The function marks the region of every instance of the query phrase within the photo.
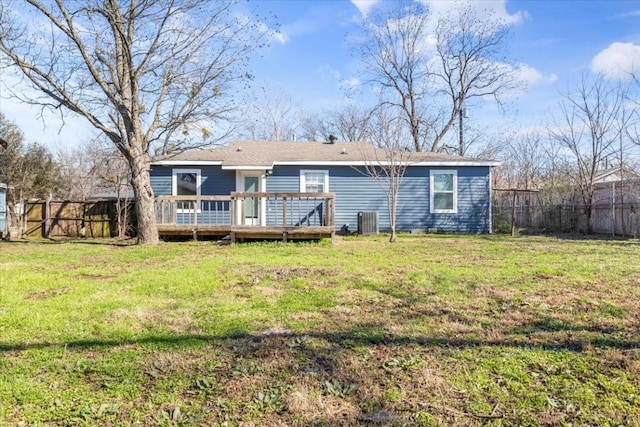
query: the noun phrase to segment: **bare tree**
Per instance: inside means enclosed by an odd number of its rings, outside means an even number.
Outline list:
[[[505,155],[506,159],[500,168],[506,170],[508,177],[508,183],[510,187],[521,189],[536,189],[540,186],[547,160],[544,148],[544,136],[539,132],[534,130],[531,130],[514,135],[511,139],[511,143],[507,147]]]
[[[304,111],[301,114],[299,129],[301,139],[307,141],[315,141],[326,140],[323,119],[324,116],[320,113]]]
[[[621,130],[625,128],[623,121],[627,116],[623,114],[625,98],[625,91],[618,85],[609,84],[601,75],[593,79],[584,74],[580,81],[571,91],[564,94],[561,101],[559,112],[560,116],[554,120],[549,132],[550,137],[558,144],[570,153],[574,164],[573,183],[578,192],[583,204],[587,223],[587,232],[591,232],[591,216],[596,177],[603,167],[605,158],[613,152],[621,136]]]
[[[119,238],[125,238],[129,233],[132,188],[130,184],[129,171],[127,164],[121,153],[110,146],[103,144],[97,144],[92,146],[92,157],[96,160],[89,174],[98,181],[98,188],[103,192],[114,197],[115,201],[115,207],[117,231]]]
[[[505,23],[495,19],[490,11],[485,11],[482,16],[470,8],[457,10],[457,15],[438,18],[435,34],[438,66],[432,66],[432,74],[440,84],[437,89],[448,98],[449,111],[442,116],[442,121],[437,124],[436,134],[431,147],[431,151],[437,151],[445,135],[459,120],[459,140],[458,155],[464,155],[466,151],[463,122],[465,105],[475,99],[493,98],[501,106],[501,95],[516,89],[516,81],[514,69],[507,65],[506,45],[510,29]]]
[[[128,228],[132,202],[132,188],[130,184],[130,171],[126,161],[120,152],[111,144],[103,138],[96,138],[84,147],[60,149],[56,156],[61,168],[62,182],[58,196],[67,200],[84,201],[91,197],[110,198],[114,200],[118,237],[122,238],[131,234]]]
[[[300,111],[300,103],[287,94],[285,90],[281,87],[265,83],[253,94],[253,101],[249,103],[249,110],[247,114],[246,127],[249,131],[251,139],[256,140],[278,141],[289,140],[295,137]]]
[[[405,123],[400,114],[392,109],[378,109],[372,120],[370,133],[373,143],[374,150],[370,150],[365,147],[362,148],[363,156],[366,160],[364,170],[365,174],[375,179],[381,189],[385,193],[390,224],[390,235],[389,242],[395,242],[397,238],[396,228],[397,212],[401,186],[406,170],[410,163],[412,153],[407,145],[407,135]]]
[[[25,0],[19,14],[10,9],[17,3],[0,0],[0,53],[41,96],[33,98],[16,91],[9,92],[17,98],[54,111],[69,111],[86,119],[93,127],[106,136],[123,155],[131,172],[131,183],[135,193],[139,243],[157,243],[158,234],[155,222],[153,192],[150,184],[149,167],[154,149],[165,154],[212,142],[214,125],[223,122],[236,107],[230,90],[234,83],[248,77],[243,70],[249,52],[259,46],[256,26],[251,19],[234,14],[235,0],[90,0],[78,2]],[[206,139],[189,137],[197,132]]]
[[[302,136],[309,140],[328,140],[330,135],[336,136],[339,140],[346,141],[363,141],[369,139],[370,125],[372,118],[373,110],[350,103],[342,107],[338,107],[328,110],[323,113],[314,115],[308,115],[301,123]]]
[[[96,163],[102,162],[103,158],[97,158],[85,148],[79,147],[58,147],[56,154],[56,159],[60,165],[61,175],[61,185],[59,193],[59,197],[66,200],[84,201],[93,194],[99,191],[99,178],[92,173]]]
[[[409,129],[415,151],[442,151],[444,138],[458,122],[459,137],[457,153],[464,156],[466,150],[463,134],[463,109],[468,102],[493,98],[501,106],[500,97],[516,87],[515,69],[506,63],[506,57],[509,28],[506,24],[494,18],[490,11],[480,15],[469,7],[456,10],[453,16],[441,17],[434,23],[423,3],[394,2],[389,8],[372,15],[372,19],[363,23],[364,39],[359,42],[359,53],[366,67],[363,76],[363,84],[374,87],[381,95],[381,106],[394,106],[402,112],[402,117]]]
[[[397,108],[402,113],[399,117],[406,123],[415,151],[423,151],[428,130],[432,125],[428,116],[429,93],[428,89],[429,75],[428,66],[429,58],[426,44],[428,33],[429,15],[425,5],[416,1],[412,3],[402,3],[401,8],[396,4],[372,14],[370,20],[363,21],[364,38],[359,45],[359,53],[365,66],[362,83],[373,87],[380,92],[380,108]]]

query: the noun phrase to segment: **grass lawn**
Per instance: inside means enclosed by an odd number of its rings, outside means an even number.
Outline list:
[[[0,243],[0,426],[131,426],[223,425],[228,426],[640,426],[640,242],[546,237],[401,235],[398,244],[388,244],[384,236],[305,244],[262,243],[220,247],[210,242],[164,243],[154,247],[136,247],[111,241]]]

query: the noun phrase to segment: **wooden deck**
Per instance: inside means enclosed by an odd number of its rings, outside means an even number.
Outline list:
[[[156,198],[155,207],[158,230],[161,236],[188,236],[196,239],[200,237],[211,237],[228,238],[232,242],[248,240],[317,240],[325,238],[333,239],[335,235],[334,213],[334,195],[330,193],[232,193],[228,196],[161,196]]]

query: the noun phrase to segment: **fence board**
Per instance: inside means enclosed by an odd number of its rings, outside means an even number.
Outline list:
[[[589,206],[577,204],[563,204],[543,205],[538,203],[526,205],[517,203],[514,210],[514,203],[506,203],[502,200],[496,200],[493,207],[493,220],[494,226],[497,230],[506,231],[514,220],[515,227],[540,232],[586,233],[588,229],[588,210]],[[640,205],[636,203],[613,203],[609,200],[608,204],[591,205],[591,232],[597,234],[613,234],[615,229],[615,235],[640,237]]]
[[[93,201],[72,201],[26,202],[24,219],[25,225],[25,236],[30,237],[112,237],[117,235],[116,200],[95,200]]]

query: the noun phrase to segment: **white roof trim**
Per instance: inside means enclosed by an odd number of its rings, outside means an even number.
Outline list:
[[[151,162],[151,165],[168,166],[216,166],[224,164],[222,161],[214,161],[182,160],[161,160],[159,161],[155,161]]]
[[[388,165],[388,162],[380,161],[278,161],[273,163],[276,165],[289,165],[312,166],[359,166]],[[495,161],[449,161],[451,160],[443,161],[432,160],[432,161],[406,162],[407,166],[428,166],[449,167],[472,166],[499,166],[501,162]]]
[[[224,165],[223,163],[222,168],[224,170],[259,170],[263,171],[265,170],[272,169],[274,165]]]
[[[277,161],[270,165],[225,165],[224,161],[196,160],[161,160],[150,163],[151,165],[160,166],[221,166],[225,170],[263,170],[272,169],[275,165],[290,166],[347,166],[388,165],[388,162],[371,160],[368,161]],[[480,160],[467,161],[433,160],[428,161],[407,162],[407,166],[435,166],[440,167],[485,166],[498,166],[502,163],[498,161]]]

